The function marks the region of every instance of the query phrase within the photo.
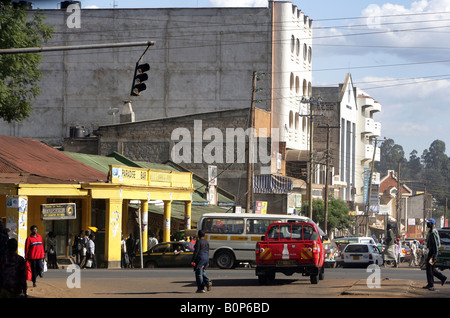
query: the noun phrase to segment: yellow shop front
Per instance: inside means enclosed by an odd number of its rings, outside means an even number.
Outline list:
[[[121,236],[127,237],[128,233],[127,224],[130,200],[134,202],[140,201],[139,217],[142,230],[139,234],[143,252],[147,250],[148,201],[153,200],[163,200],[164,207],[163,241],[170,241],[170,233],[171,205],[172,201],[185,201],[185,228],[190,230],[190,224],[192,196],[192,173],[154,170],[111,165],[107,182],[82,182],[74,184],[22,183],[4,183],[0,184],[0,215],[5,227],[11,228],[11,233],[19,242],[19,254],[24,255],[25,240],[29,234],[30,225],[37,225],[40,233],[45,241],[47,233],[58,228],[63,228],[63,234],[61,238],[60,255],[71,256],[71,243],[75,234],[81,229],[96,228],[96,253],[101,259],[101,265],[110,268],[120,268],[121,260]]]
[[[192,173],[172,171],[157,170],[110,165],[109,183],[85,183],[81,185],[82,189],[88,191],[91,200],[105,200],[105,247],[105,258],[108,268],[120,268],[121,254],[121,243],[122,235],[126,238],[128,233],[127,224],[130,201],[140,201],[139,221],[141,229],[139,237],[143,251],[147,251],[148,233],[148,201],[160,200],[164,202],[163,242],[170,241],[170,230],[171,208],[172,201],[183,201],[185,205],[185,229],[190,229],[191,208],[193,187],[192,182]]]

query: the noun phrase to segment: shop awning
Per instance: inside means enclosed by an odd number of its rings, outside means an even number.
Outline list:
[[[253,189],[254,193],[273,194],[286,194],[290,192],[293,188],[293,181],[289,178],[283,176],[271,175],[254,175]]]

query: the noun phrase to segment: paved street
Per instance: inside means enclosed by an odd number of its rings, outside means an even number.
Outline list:
[[[450,297],[450,282],[441,287],[440,283],[436,283],[436,291],[432,292],[420,288],[426,283],[425,272],[417,268],[411,268],[404,264],[399,268],[381,268],[380,283],[380,288],[368,288],[367,279],[370,274],[364,269],[327,269],[325,279],[316,285],[311,285],[308,278],[300,275],[286,276],[278,273],[276,280],[270,285],[259,285],[252,268],[242,268],[231,270],[209,269],[208,274],[213,282],[212,291],[202,294],[195,294],[195,287],[194,275],[191,269],[104,269],[81,270],[79,278],[79,288],[68,288],[67,282],[76,282],[70,279],[70,274],[63,269],[51,270],[45,274],[44,278],[38,279],[38,287],[29,287],[29,296],[40,298],[168,298],[215,298],[228,299],[251,298],[257,299],[270,298],[368,298],[415,298],[434,297],[445,298]],[[449,275],[447,270],[444,274]]]

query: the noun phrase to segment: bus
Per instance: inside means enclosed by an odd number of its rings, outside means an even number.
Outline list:
[[[200,218],[197,229],[203,231],[210,247],[210,258],[215,265],[222,269],[228,269],[235,268],[240,262],[247,262],[251,263],[255,262],[255,247],[257,243],[265,233],[269,225],[274,222],[286,222],[293,221],[314,223],[312,220],[304,216],[276,214],[229,213],[206,213]],[[323,231],[319,229],[321,235],[324,235]]]

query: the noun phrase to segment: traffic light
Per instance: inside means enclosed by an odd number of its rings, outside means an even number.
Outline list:
[[[136,64],[136,66],[134,74],[133,83],[131,92],[131,96],[139,96],[141,92],[145,90],[146,89],[146,85],[144,81],[148,80],[148,74],[144,73],[150,70],[150,65],[147,63],[143,64],[139,64],[141,65]]]

